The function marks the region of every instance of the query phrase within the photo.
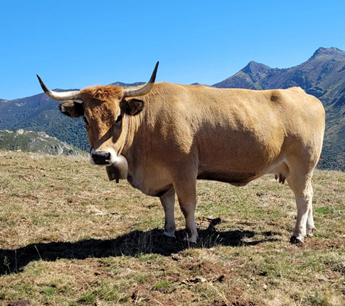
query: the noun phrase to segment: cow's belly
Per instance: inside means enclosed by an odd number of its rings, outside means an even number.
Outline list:
[[[238,186],[242,186],[259,177],[266,173],[272,167],[282,159],[280,142],[278,145],[267,144],[264,148],[263,144],[252,141],[244,144],[235,144],[227,142],[224,138],[223,141],[207,148],[205,146],[199,149],[198,174],[198,179],[214,180],[229,183]]]
[[[258,177],[256,172],[225,172],[219,171],[215,172],[209,171],[204,171],[198,175],[197,179],[213,180],[217,181],[226,182],[236,186],[243,186],[247,184],[251,181]]]

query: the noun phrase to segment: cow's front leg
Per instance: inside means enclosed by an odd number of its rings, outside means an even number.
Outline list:
[[[313,236],[313,232],[315,229],[313,215],[313,211],[312,204],[311,202],[309,207],[308,214],[307,225],[306,229],[307,231],[306,233],[308,237],[312,237]]]
[[[175,193],[175,192],[174,188],[172,188],[162,196],[161,195],[160,200],[165,212],[165,216],[164,235],[165,235],[169,237],[175,237],[175,233],[176,227],[174,216]]]
[[[188,181],[180,181],[174,185],[174,186],[178,199],[181,210],[185,218],[186,226],[186,230],[187,236],[185,240],[196,244],[198,235],[195,221],[196,197],[196,179]]]

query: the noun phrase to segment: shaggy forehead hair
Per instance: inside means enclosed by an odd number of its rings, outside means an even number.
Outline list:
[[[81,94],[89,96],[91,98],[104,102],[115,99],[119,100],[122,99],[123,95],[123,91],[122,87],[110,85],[105,85],[107,86],[98,86],[88,87],[82,90],[81,89]]]

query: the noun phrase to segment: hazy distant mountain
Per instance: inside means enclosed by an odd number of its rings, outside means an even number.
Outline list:
[[[135,87],[145,84],[145,82],[141,82],[129,83],[116,82],[111,84],[112,85],[124,87]]]
[[[319,48],[307,61],[297,66],[284,69],[274,68],[252,61],[236,74],[219,83],[212,85],[221,88],[238,88],[261,89],[286,88],[294,86],[301,86],[307,93],[317,96],[322,102],[326,109],[326,133],[322,157],[324,161],[320,164],[320,168],[338,169],[345,170],[345,52],[335,48]],[[61,114],[58,110],[58,102],[50,99],[44,94],[39,94],[34,96],[10,101],[0,100],[0,129],[27,129],[37,131],[42,131],[61,140],[85,150],[89,148],[85,130],[82,120],[69,118]],[[145,83],[140,82],[129,84],[118,82],[112,84],[127,87],[139,86]]]

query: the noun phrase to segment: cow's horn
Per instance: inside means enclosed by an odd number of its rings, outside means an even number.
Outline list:
[[[141,96],[147,94],[151,89],[152,88],[155,81],[158,67],[159,63],[159,60],[156,64],[156,65],[149,81],[146,85],[141,88],[137,89],[125,89],[124,92],[124,97],[128,97]]]
[[[60,92],[52,91],[49,89],[47,87],[39,76],[38,74],[37,77],[44,92],[52,99],[60,101],[69,100],[79,100],[80,98],[80,91],[74,91]]]

